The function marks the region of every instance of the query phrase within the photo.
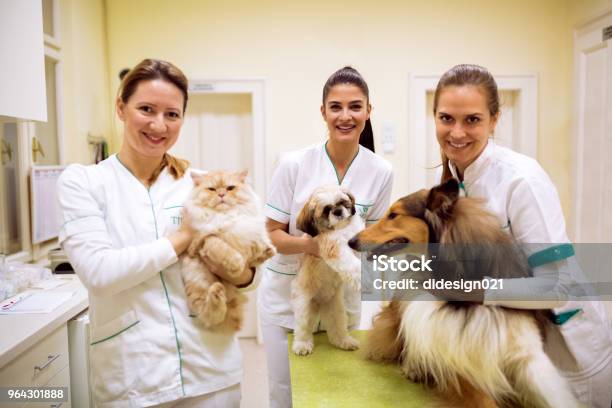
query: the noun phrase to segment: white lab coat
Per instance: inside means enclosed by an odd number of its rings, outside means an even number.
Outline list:
[[[577,379],[573,384],[575,393],[584,401],[599,407],[597,400],[603,395],[597,395],[587,381],[582,381],[612,368],[612,331],[603,304],[597,301],[572,298],[567,289],[577,282],[588,282],[577,265],[575,257],[568,257],[533,268],[533,278],[504,280],[504,290],[488,290],[485,294],[485,304],[510,307],[531,308],[551,307],[557,316],[568,311],[582,309],[565,323],[556,326],[562,338],[552,331],[547,338],[548,354],[568,378]],[[501,228],[509,232],[520,243],[534,244],[527,246],[527,256],[556,244],[568,243],[564,218],[557,192],[551,180],[536,160],[495,144],[491,139],[482,154],[465,169],[460,193],[465,196],[484,199],[488,210],[497,216]],[[451,162],[450,171],[457,177],[456,169]],[[603,402],[603,406],[609,406],[609,402]],[[612,378],[608,378],[608,383],[612,383]]]
[[[386,160],[361,146],[340,184],[336,170],[325,148],[325,142],[283,155],[273,175],[266,200],[265,213],[268,218],[288,225],[289,235],[300,236],[304,233],[296,228],[297,216],[316,187],[328,184],[339,184],[349,189],[356,199],[356,211],[365,221],[372,222],[378,220],[388,208],[389,204],[393,180],[392,167]],[[290,298],[290,285],[299,268],[303,254],[288,255],[278,254],[265,264],[258,300],[260,315],[263,322],[288,328],[293,328],[294,318]],[[346,289],[345,294],[345,305],[351,326],[359,324],[361,293]]]
[[[242,357],[236,336],[206,331],[196,319],[190,316],[176,254],[166,236],[180,226],[182,206],[193,186],[189,171],[177,181],[164,169],[149,190],[114,155],[99,164],[90,166],[70,165],[58,180],[58,187],[62,221],[60,240],[76,272],[89,292],[91,335],[90,357],[93,395],[99,407],[147,406],[217,391],[239,383],[242,377]]]

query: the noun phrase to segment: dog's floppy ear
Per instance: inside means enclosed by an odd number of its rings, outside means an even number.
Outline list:
[[[311,197],[306,203],[301,210],[297,218],[296,223],[296,227],[300,230],[314,237],[318,234],[318,232],[314,222],[314,216],[316,205],[314,199]]]
[[[459,197],[459,185],[456,179],[451,178],[441,184],[432,188],[429,193],[426,202],[426,209],[435,215],[443,219],[447,219],[452,213],[453,207]]]
[[[356,202],[355,198],[351,192],[348,189],[344,188],[344,191],[348,196],[351,202],[351,215],[355,215],[356,211]]]

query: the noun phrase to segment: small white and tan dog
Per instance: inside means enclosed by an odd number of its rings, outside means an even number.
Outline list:
[[[327,331],[329,342],[339,348],[346,350],[354,350],[358,348],[358,341],[350,336],[348,330],[348,322],[344,302],[344,283],[353,291],[359,291],[361,278],[361,261],[357,254],[348,245],[348,241],[356,234],[364,229],[364,221],[356,214],[354,197],[347,189],[336,185],[317,187],[302,209],[297,219],[297,228],[317,239],[319,247],[320,257],[305,255],[299,271],[292,283],[292,291],[291,296],[295,319],[295,332],[292,350],[297,355],[307,355],[313,352],[313,330],[319,316]]]

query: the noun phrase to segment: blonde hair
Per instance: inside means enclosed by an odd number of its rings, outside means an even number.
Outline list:
[[[183,114],[187,108],[188,94],[188,80],[182,71],[170,62],[154,59],[145,59],[127,72],[123,71],[120,74],[121,82],[118,92],[118,96],[124,104],[126,103],[136,90],[139,83],[152,80],[159,79],[169,82],[176,86],[181,92],[184,98],[183,105]],[[181,159],[165,153],[160,164],[148,181],[152,183],[156,180],[163,169],[167,167],[170,174],[176,179],[182,178],[190,164],[187,160]]]

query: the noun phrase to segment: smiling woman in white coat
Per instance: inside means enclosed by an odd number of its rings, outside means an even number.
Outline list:
[[[182,206],[193,186],[188,163],[167,154],[179,136],[188,97],[186,77],[177,67],[165,61],[146,59],[128,72],[122,80],[116,103],[117,115],[124,124],[124,139],[120,152],[97,165],[71,165],[63,173],[58,183],[62,220],[60,241],[79,277],[89,292],[91,330],[90,362],[92,374],[92,391],[97,407],[171,406],[238,407],[240,403],[240,382],[242,378],[242,358],[236,336],[208,331],[190,316],[177,258],[191,242],[192,231],[181,227]],[[220,275],[236,285],[249,287],[253,279],[253,271],[245,270],[241,277],[233,279]]]
[[[383,215],[389,204],[393,180],[392,165],[374,152],[374,143],[370,117],[371,108],[367,83],[356,69],[347,66],[338,70],[329,77],[323,88],[321,114],[327,126],[329,137],[324,141],[297,151],[289,152],[282,156],[270,182],[265,211],[270,236],[279,253],[267,263],[262,275],[262,284],[258,295],[258,302],[268,366],[270,408],[286,408],[292,405],[287,339],[287,332],[294,327],[294,317],[290,300],[291,284],[297,273],[304,254],[318,255],[318,245],[317,240],[297,228],[297,216],[315,188],[322,185],[338,185],[349,189],[354,196],[357,214],[367,222],[374,222]],[[359,324],[361,308],[361,293],[347,287],[345,291],[345,305],[350,328],[355,328]]]
[[[520,309],[550,309],[553,317],[545,335],[545,350],[570,385],[576,397],[588,407],[610,408],[612,400],[612,333],[603,304],[593,297],[574,296],[571,287],[581,287],[580,282],[588,282],[578,266],[573,247],[567,237],[564,218],[557,192],[551,180],[539,164],[533,159],[496,144],[490,137],[500,116],[500,101],[494,77],[485,68],[475,65],[457,65],[442,75],[434,95],[434,109],[436,134],[441,150],[443,164],[442,181],[454,176],[460,183],[461,195],[482,200],[489,211],[498,218],[500,227],[524,247],[533,275],[528,278],[505,279],[501,290],[482,290],[471,293],[486,305]]]

